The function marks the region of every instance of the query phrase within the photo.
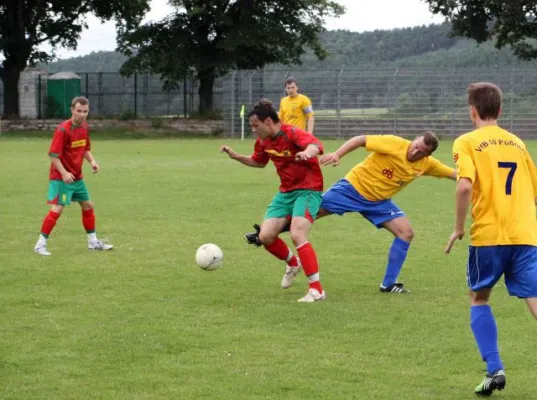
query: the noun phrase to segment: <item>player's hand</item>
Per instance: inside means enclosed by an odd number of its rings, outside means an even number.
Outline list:
[[[230,147],[226,145],[222,145],[220,149],[220,152],[224,152],[227,153],[230,158],[235,159],[237,155],[237,153]]]
[[[295,154],[295,160],[300,161],[304,161],[310,159],[308,158],[312,158],[307,153],[306,151],[302,151]]]
[[[94,161],[93,160],[90,164],[92,168],[93,172],[94,173],[96,173],[100,170],[100,166]]]
[[[452,234],[444,251],[445,251],[446,254],[449,254],[456,240],[460,240],[464,237],[465,233],[464,230],[459,230],[455,229]]]
[[[340,161],[340,160],[339,156],[335,153],[329,153],[321,157],[320,161],[321,165],[328,166],[326,165],[331,165],[335,166],[339,165]]]
[[[62,175],[62,180],[63,178],[64,183],[68,184],[73,182],[74,180],[74,175],[72,173],[68,172],[66,172],[66,173]]]

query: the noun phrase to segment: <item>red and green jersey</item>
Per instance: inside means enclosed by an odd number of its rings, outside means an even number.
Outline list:
[[[84,155],[86,151],[90,151],[89,127],[85,122],[80,126],[74,126],[71,120],[67,120],[57,127],[54,133],[53,139],[49,151],[49,156],[59,158],[62,164],[66,170],[74,175],[74,179],[78,180],[82,179],[82,167],[84,159]],[[49,178],[51,180],[63,180],[60,172],[51,164]]]
[[[323,191],[323,177],[317,157],[310,158],[309,160],[301,161],[295,160],[295,155],[299,152],[304,150],[308,145],[313,144],[319,147],[321,155],[323,151],[323,145],[317,138],[310,133],[290,125],[281,125],[281,130],[276,136],[265,139],[258,138],[255,144],[254,151],[252,158],[255,162],[266,165],[271,159],[274,164],[281,181],[280,192],[289,192],[294,190],[303,189],[318,191]]]

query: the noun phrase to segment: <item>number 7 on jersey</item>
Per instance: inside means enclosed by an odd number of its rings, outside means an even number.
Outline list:
[[[498,167],[501,168],[505,168],[510,169],[510,170],[507,177],[505,188],[506,195],[511,195],[512,189],[512,183],[516,169],[517,169],[517,163],[513,162],[498,162]]]

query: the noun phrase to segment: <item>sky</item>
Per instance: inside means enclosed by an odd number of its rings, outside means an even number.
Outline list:
[[[440,16],[433,16],[428,9],[428,5],[422,0],[335,0],[346,8],[346,13],[339,18],[331,18],[327,20],[325,25],[328,30],[342,29],[352,31],[361,32],[379,29],[388,29],[409,27],[443,22]],[[85,55],[95,51],[113,51],[116,47],[116,41],[115,26],[113,22],[102,23],[96,18],[90,15],[88,19],[88,29],[83,32],[79,41],[77,51],[60,49],[57,53],[59,58],[67,58]],[[144,22],[151,21],[157,21],[169,14],[172,9],[168,4],[168,0],[151,0],[151,10],[145,18]],[[47,46],[42,46],[43,50],[48,51]]]

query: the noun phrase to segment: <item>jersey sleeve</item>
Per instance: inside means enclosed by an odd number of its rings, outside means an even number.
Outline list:
[[[55,131],[53,137],[48,153],[50,157],[58,157],[58,158],[63,156],[64,149],[65,133],[65,129],[62,127],[58,127]]]
[[[278,116],[281,122],[285,120],[285,107],[284,100],[283,98],[280,102],[280,107],[278,112]]]
[[[454,169],[449,167],[433,157],[429,157],[429,164],[424,174],[430,176],[441,178],[448,178],[452,176]]]
[[[408,141],[402,138],[398,137],[394,135],[366,135],[366,144],[365,146],[366,150],[383,154],[395,154],[401,150],[404,146],[408,145]]]
[[[319,155],[323,154],[324,150],[324,147],[321,141],[312,134],[301,129],[297,128],[293,128],[291,132],[291,139],[300,149],[305,150],[308,145],[316,145],[319,149]]]
[[[468,149],[468,145],[461,137],[455,140],[453,147],[453,158],[457,167],[457,182],[462,178],[470,179],[472,183],[475,181],[476,175],[476,168],[471,153]]]
[[[308,116],[313,116],[314,114],[311,100],[306,96],[303,97],[302,108],[304,115]]]
[[[254,151],[251,157],[254,161],[260,164],[266,165],[269,161],[270,159],[269,155],[265,152],[262,143],[261,139],[257,139],[254,145]]]

